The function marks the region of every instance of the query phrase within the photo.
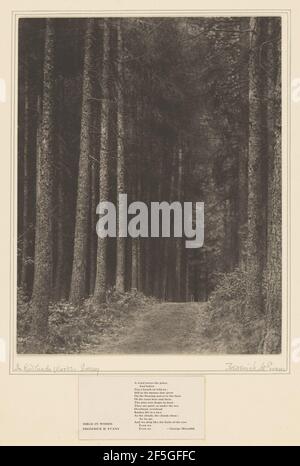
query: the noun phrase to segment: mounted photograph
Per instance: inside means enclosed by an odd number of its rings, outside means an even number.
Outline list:
[[[143,355],[237,355],[282,354],[282,57],[282,18],[278,16],[225,16],[141,17],[24,17],[18,19],[17,92],[17,236],[16,253],[17,271],[16,310],[17,354]]]

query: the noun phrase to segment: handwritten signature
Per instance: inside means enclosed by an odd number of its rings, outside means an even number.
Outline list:
[[[231,362],[225,364],[225,370],[231,372],[286,372],[286,369],[283,367],[276,366],[272,361],[260,362],[255,361],[247,364],[235,364]]]

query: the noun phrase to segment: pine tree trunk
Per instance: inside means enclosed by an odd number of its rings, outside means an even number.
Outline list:
[[[86,290],[87,259],[88,243],[89,209],[90,198],[89,197],[90,164],[91,146],[91,138],[90,129],[92,122],[92,104],[91,99],[93,95],[92,70],[94,63],[93,49],[95,37],[94,36],[95,20],[91,18],[87,20],[84,51],[84,62],[82,92],[82,113],[81,118],[80,149],[77,194],[76,216],[72,274],[70,296],[71,303],[77,303],[85,296]]]
[[[99,202],[108,201],[109,189],[109,133],[109,70],[110,48],[110,32],[107,18],[103,22],[103,53],[102,76],[102,89],[101,112],[100,135],[100,159],[99,182]],[[98,237],[97,254],[97,264],[95,284],[94,297],[95,303],[100,303],[105,301],[107,280],[107,248],[108,238],[102,238]]]
[[[155,264],[154,278],[154,294],[157,298],[161,298],[161,293],[162,271],[162,267],[163,263],[162,258],[163,249],[162,244],[162,239],[157,237],[156,242],[155,257],[154,266]],[[160,157],[159,164],[158,177],[159,181],[157,189],[157,201],[160,202],[163,200],[162,197],[163,188],[161,178],[163,174],[163,157]]]
[[[54,72],[55,50],[55,32],[53,19],[46,19],[44,63],[42,124],[40,138],[40,148],[37,160],[36,215],[35,249],[33,290],[31,302],[32,322],[32,334],[35,335],[37,347],[42,339],[47,336],[48,330],[48,307],[51,294],[52,278],[52,256],[53,252],[52,239],[52,229],[53,189],[54,126],[54,99],[55,76]]]
[[[138,246],[139,238],[132,238],[131,243],[131,289],[133,290],[137,290],[138,288]],[[136,179],[132,180],[132,183],[134,187],[132,191],[132,200],[136,202],[137,194],[137,178],[138,174],[136,172]]]
[[[131,174],[132,174],[130,183],[132,187],[131,192],[131,201],[133,202],[139,200],[139,190],[140,168],[140,158],[141,154],[137,151],[133,158],[133,164],[131,167]],[[138,262],[138,258],[139,238],[131,238],[131,290],[138,290],[138,271],[139,267]],[[136,105],[137,106],[133,107],[132,116],[130,128],[131,142],[133,146],[137,146],[140,136],[139,129],[140,131],[140,121],[139,119],[140,103],[137,95],[135,95]]]
[[[268,175],[268,200],[267,235],[267,254],[266,281],[267,285],[266,296],[266,331],[263,342],[262,349],[265,354],[281,353],[281,310],[282,306],[281,291],[281,223],[282,218],[281,213],[281,100],[281,53],[280,26],[277,22],[275,29],[270,22],[269,28],[269,32],[271,43],[269,46],[268,61],[267,65],[269,71],[268,90],[268,124],[269,128]]]
[[[137,240],[137,265],[138,285],[138,290],[142,292],[143,286],[142,287],[143,282],[143,277],[142,256],[142,242],[140,237],[138,237]],[[142,195],[142,186],[141,175],[139,172],[138,187],[137,185],[138,200],[140,200]]]
[[[246,128],[246,121],[249,120],[249,100],[245,98],[244,107],[244,116],[243,120],[237,123],[236,132],[238,136],[239,150],[237,164],[237,174],[238,178],[236,198],[237,205],[238,221],[237,241],[238,245],[238,267],[244,270],[246,268],[247,254],[247,213],[248,191],[248,152],[249,124]],[[239,71],[240,75],[240,81],[245,84],[247,92],[249,96],[249,69],[246,65],[248,61],[249,41],[250,37],[248,32],[243,32],[240,30],[241,37],[240,46],[241,53],[243,53],[243,66],[241,66]]]
[[[177,301],[181,301],[181,289],[182,285],[181,281],[182,267],[182,238],[176,238],[176,244],[175,242],[176,252],[176,262],[175,277],[176,275],[175,284],[175,292]],[[182,149],[183,148],[179,147],[178,154],[178,170],[177,193],[177,200],[181,202],[182,194],[182,190],[183,168],[183,162],[182,158],[183,156]]]
[[[117,195],[125,193],[125,170],[124,147],[124,99],[122,85],[123,87],[123,43],[121,21],[119,21],[117,27],[117,44],[118,56],[117,73],[118,77],[117,88]],[[125,255],[126,239],[118,236],[117,240],[116,261],[116,290],[120,292],[125,292]]]
[[[56,127],[56,131],[58,135],[57,147],[58,157],[55,177],[57,180],[56,192],[57,190],[56,205],[54,208],[55,220],[55,230],[54,238],[55,236],[54,251],[55,262],[54,273],[54,287],[53,296],[55,300],[59,301],[60,299],[65,297],[66,288],[65,283],[65,264],[66,260],[65,253],[65,224],[64,217],[65,213],[64,196],[64,151],[62,133],[63,123],[64,95],[64,81],[62,78],[60,82],[57,123]]]
[[[96,227],[96,213],[97,201],[98,185],[97,180],[98,170],[98,164],[94,161],[92,161],[91,166],[91,181],[90,183],[91,187],[91,191],[90,195],[91,199],[90,220],[91,232],[90,231],[89,264],[89,290],[90,296],[94,294],[96,271],[97,242]]]
[[[248,167],[248,227],[247,250],[247,271],[248,275],[246,305],[246,319],[248,320],[255,316],[260,315],[262,311],[262,289],[263,253],[261,249],[261,241],[263,236],[262,211],[262,168],[264,137],[262,126],[263,111],[262,94],[263,79],[260,58],[260,54],[261,46],[263,41],[262,36],[262,18],[251,17],[250,22],[250,47],[249,70],[249,100],[250,104],[249,113],[249,144]]]
[[[146,295],[148,296],[151,294],[151,290],[152,270],[151,272],[152,264],[152,246],[153,244],[150,237],[144,239],[144,290]],[[144,190],[146,195],[146,201],[148,208],[150,208],[151,190],[151,180],[146,178]],[[148,159],[145,163],[148,165]],[[150,167],[147,168],[150,170]]]
[[[20,278],[21,286],[26,293],[27,289],[27,271],[29,251],[30,240],[29,233],[29,136],[29,123],[30,119],[29,104],[29,91],[28,64],[25,64],[25,82],[24,97],[25,101],[24,116],[25,125],[24,136],[23,168],[23,228],[22,247],[21,276]]]
[[[131,279],[131,287],[134,291],[134,289],[138,289],[138,241],[137,239],[133,239],[132,244],[132,260]]]
[[[242,147],[239,155],[238,162],[238,195],[237,199],[238,207],[238,264],[241,269],[244,269],[246,265],[246,249],[247,227],[247,208],[248,186],[248,179],[247,175],[248,165],[248,148]]]
[[[185,273],[185,301],[189,302],[191,298],[190,297],[190,275],[189,277],[190,271],[190,267],[188,257],[188,253],[186,256]]]
[[[172,248],[173,244],[171,242],[171,238],[163,238],[163,260],[162,283],[162,300],[169,300],[171,297],[170,291],[171,279],[171,268]],[[174,202],[175,178],[175,173],[174,152],[171,157],[171,161],[170,172],[171,172],[169,189],[169,202]]]
[[[232,200],[230,199],[224,199],[224,215],[223,219],[224,223],[224,252],[223,257],[224,267],[227,272],[232,271],[232,233],[233,235],[232,228],[232,208],[231,204]]]
[[[64,291],[65,275],[64,271],[65,259],[64,231],[64,205],[63,182],[63,177],[61,172],[62,168],[60,166],[58,176],[58,184],[57,191],[58,189],[57,203],[58,203],[56,211],[55,209],[56,225],[56,264],[54,278],[54,296],[56,300],[60,300],[64,295]],[[61,149],[58,151],[61,152]]]

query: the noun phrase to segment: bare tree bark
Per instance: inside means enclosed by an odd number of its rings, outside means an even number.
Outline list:
[[[262,311],[262,284],[263,262],[263,254],[261,248],[261,243],[263,235],[263,229],[261,208],[262,206],[262,162],[264,155],[264,134],[262,128],[263,109],[262,94],[263,79],[262,76],[261,57],[262,33],[263,27],[262,18],[250,17],[250,47],[249,70],[249,100],[250,104],[249,113],[249,144],[248,167],[248,227],[247,250],[247,269],[248,275],[246,305],[246,313],[247,319],[251,319],[254,315],[260,315]]]
[[[24,137],[23,168],[23,227],[22,248],[21,275],[20,279],[22,288],[26,293],[27,289],[27,274],[29,250],[30,241],[29,230],[29,176],[30,178],[29,169],[29,137],[30,139],[29,130],[30,115],[29,102],[29,82],[28,71],[29,64],[25,63],[25,71],[24,100],[24,118],[25,122]]]
[[[66,292],[65,279],[65,265],[66,261],[65,252],[65,223],[64,216],[65,212],[64,189],[64,144],[62,131],[63,125],[64,91],[64,81],[62,77],[59,83],[59,92],[58,113],[56,131],[58,135],[58,139],[56,148],[58,155],[57,159],[55,176],[57,179],[57,183],[56,187],[57,195],[55,200],[56,204],[54,208],[55,219],[54,234],[55,241],[54,246],[54,256],[55,260],[54,267],[54,288],[53,295],[54,299],[59,300],[65,297]]]
[[[32,323],[32,332],[36,339],[37,344],[48,334],[48,307],[51,294],[53,260],[52,229],[53,187],[53,168],[54,146],[54,128],[55,76],[54,72],[55,50],[55,32],[53,19],[47,19],[46,21],[44,61],[42,124],[40,136],[40,150],[37,159],[36,225],[35,242],[34,277],[32,298],[31,301]]]
[[[247,208],[248,186],[248,179],[247,175],[248,167],[248,147],[242,147],[240,153],[238,160],[238,196],[237,200],[238,206],[238,260],[240,269],[245,269],[246,263],[246,249],[247,227]]]
[[[156,242],[154,270],[154,296],[160,298],[161,296],[162,268],[162,254],[163,250],[162,245],[162,239],[157,237]],[[159,180],[157,191],[157,201],[159,202],[163,201],[162,196],[163,189],[163,185],[161,181],[161,178],[163,174],[163,157],[160,157],[158,170]]]
[[[190,300],[190,266],[188,258],[188,253],[186,257],[185,272],[185,301],[189,302]]]
[[[103,202],[108,200],[109,188],[108,184],[109,172],[109,70],[110,48],[110,31],[107,18],[103,23],[103,51],[102,74],[102,98],[101,102],[100,145],[100,159],[99,182],[99,202]],[[97,266],[95,283],[94,298],[96,304],[105,301],[107,280],[107,251],[108,237],[103,238],[98,237],[97,254]]]
[[[94,18],[87,19],[84,50],[84,62],[82,92],[82,110],[81,121],[80,144],[80,151],[77,195],[76,216],[73,261],[70,296],[70,301],[76,303],[85,296],[86,288],[87,261],[88,229],[89,224],[88,220],[90,196],[89,186],[91,145],[91,140],[90,127],[92,123],[92,104],[91,100],[93,91],[92,74],[92,68],[94,65],[93,49],[95,37],[94,36],[95,22]]]
[[[163,238],[163,260],[162,283],[162,300],[169,300],[171,297],[170,289],[171,283],[171,265],[170,261],[171,257],[172,246],[170,238]],[[170,174],[171,172],[169,187],[169,202],[174,202],[175,180],[175,153],[172,153],[171,159],[171,163]]]
[[[117,26],[117,48],[118,52],[117,75],[118,80],[117,85],[117,195],[125,193],[125,168],[124,145],[125,132],[124,129],[124,110],[123,81],[123,42],[121,21],[119,19]],[[120,292],[125,292],[125,256],[126,238],[118,236],[117,240],[116,259],[116,290]]]
[[[57,188],[58,192],[57,201],[58,205],[55,211],[56,223],[56,264],[54,276],[54,296],[57,301],[63,297],[64,297],[64,284],[65,280],[64,271],[65,260],[64,237],[64,207],[63,184],[61,169],[61,167],[58,174],[58,184]]]
[[[269,149],[268,154],[268,210],[267,233],[267,254],[266,281],[267,285],[266,296],[266,330],[263,341],[263,352],[267,354],[277,353],[281,352],[281,313],[282,304],[281,291],[282,287],[281,282],[281,222],[282,218],[281,211],[281,102],[281,51],[280,46],[281,42],[280,37],[281,29],[278,23],[274,29],[274,24],[270,22],[269,27],[269,38],[271,42],[269,46],[268,61],[267,65],[269,72],[268,87],[269,91],[268,96]]]
[[[137,290],[138,288],[138,258],[139,238],[132,238],[131,243],[131,289],[133,290]],[[137,183],[137,179],[133,180],[132,181],[133,185],[132,194],[132,201],[136,201],[138,197],[137,195],[138,189]],[[136,173],[136,178],[138,178],[139,173]]]
[[[176,276],[175,283],[175,292],[177,301],[181,301],[181,292],[182,284],[181,280],[182,272],[182,238],[176,238],[176,261],[175,278]],[[177,200],[181,202],[182,198],[182,190],[183,168],[183,154],[182,147],[179,147],[178,152],[178,169],[177,192]]]
[[[90,195],[91,199],[90,218],[90,222],[91,230],[90,234],[89,257],[89,291],[90,295],[94,294],[96,271],[97,243],[96,226],[96,213],[97,201],[98,185],[97,181],[98,171],[98,165],[94,159],[91,163],[91,170],[90,177],[91,175],[90,186],[91,191]]]
[[[246,246],[247,240],[247,218],[248,186],[248,152],[249,146],[248,142],[249,132],[249,125],[245,122],[249,121],[249,100],[245,99],[243,102],[243,120],[236,123],[236,128],[235,132],[238,137],[237,142],[238,146],[237,169],[238,182],[237,185],[237,192],[235,192],[237,206],[238,226],[237,236],[238,264],[239,267],[244,270],[246,266],[247,254],[247,250]],[[242,89],[245,88],[245,95],[249,95],[249,72],[248,67],[244,63],[249,63],[249,41],[250,37],[248,32],[241,31],[241,26],[239,26],[240,36],[240,56],[242,63],[239,70],[239,78],[241,83],[244,83]],[[247,21],[249,24],[249,19]]]

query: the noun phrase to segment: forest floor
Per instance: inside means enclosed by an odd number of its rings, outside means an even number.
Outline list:
[[[65,301],[53,304],[50,309],[49,322],[49,337],[40,352],[66,354],[76,353],[95,354],[257,354],[263,334],[265,323],[262,317],[254,319],[247,325],[235,301],[225,301],[220,304],[217,299],[207,302],[159,302],[136,292],[122,295],[111,295],[110,300],[100,308],[88,299],[79,306],[75,306]],[[18,353],[29,353],[33,351],[33,342],[30,333],[31,323],[29,301],[24,299],[19,291],[18,314]]]
[[[142,313],[138,312],[131,314],[122,327],[113,328],[105,335],[99,336],[99,344],[88,345],[86,352],[92,353],[141,354],[210,353],[235,353],[243,350],[238,343],[238,335],[224,334],[220,326],[211,320],[207,304],[198,302],[178,303],[171,302],[154,304]],[[83,347],[80,351],[85,352]]]
[[[159,353],[188,353],[195,352],[195,345],[199,338],[199,323],[201,315],[205,317],[205,304],[197,303],[175,303],[166,303],[156,304],[150,307],[146,312],[142,313],[137,312],[127,321],[125,326],[109,335],[102,336],[99,345],[95,345],[94,348],[89,347],[89,351],[97,353]]]

